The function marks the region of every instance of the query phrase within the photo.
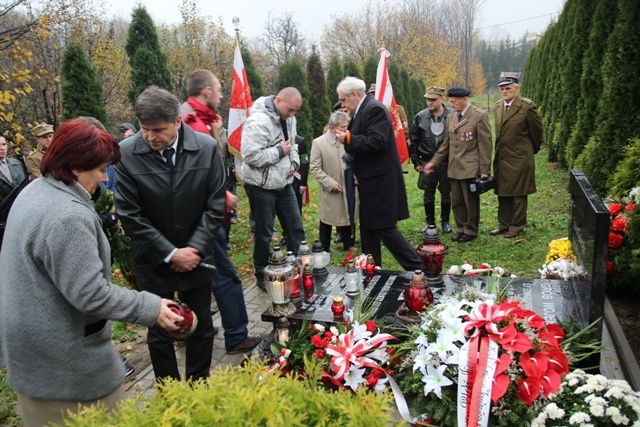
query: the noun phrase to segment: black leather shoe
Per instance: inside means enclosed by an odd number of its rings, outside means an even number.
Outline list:
[[[452,231],[452,229],[448,221],[442,220],[442,232],[445,233],[451,233]]]
[[[337,243],[341,243],[343,241],[343,237],[341,233],[337,233],[333,241],[333,242],[337,244]]]
[[[457,242],[460,238],[460,237],[464,235],[463,233],[459,233],[457,234],[452,237],[452,241]]]
[[[464,243],[469,242],[475,239],[477,237],[464,234],[459,235],[461,236],[456,240],[458,244],[459,243]]]
[[[429,226],[430,225],[434,225],[435,227],[435,224],[433,223],[427,222],[425,226],[421,229],[421,233],[422,233],[426,232]]]

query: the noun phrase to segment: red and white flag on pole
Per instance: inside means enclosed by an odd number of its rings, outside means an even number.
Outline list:
[[[394,129],[399,158],[402,166],[406,165],[409,160],[409,152],[407,142],[405,136],[402,122],[393,92],[392,86],[388,74],[388,58],[390,54],[384,47],[379,50],[381,55],[377,70],[375,98],[386,106],[389,111]]]
[[[249,109],[252,105],[252,100],[248,81],[241,54],[239,40],[238,38],[236,45],[234,56],[234,62],[233,79],[229,113],[228,124],[228,137],[229,149],[232,154],[237,157],[241,157],[241,147],[242,127],[249,113]]]

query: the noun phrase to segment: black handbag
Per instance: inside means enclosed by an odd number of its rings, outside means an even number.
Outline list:
[[[493,176],[490,176],[484,180],[479,177],[477,177],[470,181],[469,186],[469,191],[473,194],[479,195],[484,193],[490,190],[495,188],[497,183]]]

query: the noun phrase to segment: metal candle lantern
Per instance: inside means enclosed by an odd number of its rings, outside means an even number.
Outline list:
[[[274,338],[275,342],[279,344],[284,346],[289,340],[290,335],[289,330],[290,323],[286,316],[282,316],[277,319],[275,330],[275,334]]]
[[[358,296],[360,289],[360,274],[358,270],[355,266],[355,261],[352,259],[347,262],[346,270],[344,276],[344,280],[346,284],[346,294],[351,297]]]
[[[300,246],[298,250],[297,259],[300,271],[302,272],[304,270],[304,266],[308,264],[313,270],[314,262],[314,258],[310,249],[306,241],[302,241]]]
[[[421,260],[422,271],[424,272],[428,285],[442,285],[444,282],[441,274],[445,256],[448,252],[448,247],[441,242],[440,238],[435,225],[430,224],[425,232],[423,242],[417,247],[416,252]]]
[[[330,261],[330,256],[324,249],[322,245],[318,239],[316,239],[313,244],[311,249],[314,262],[312,267],[314,275],[319,276],[324,276],[328,275],[328,271],[326,268]]]
[[[293,290],[294,284],[293,268],[287,261],[285,255],[281,250],[280,246],[274,246],[273,251],[270,256],[268,264],[264,271],[264,276],[266,289],[272,300],[272,305],[271,310],[273,314],[287,315],[295,312],[296,308],[290,301],[291,294]]]
[[[293,252],[289,251],[287,253],[287,262],[292,266],[293,270],[293,289],[291,295],[291,302],[299,308],[302,302],[301,283],[301,271],[298,265],[297,258],[293,254]]]

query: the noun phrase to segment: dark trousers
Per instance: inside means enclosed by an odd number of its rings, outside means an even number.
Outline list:
[[[451,206],[451,187],[450,180],[447,175],[447,165],[440,165],[433,174],[420,173],[418,180],[418,187],[424,191],[423,197],[426,220],[428,224],[435,224],[435,207],[436,189],[439,190],[441,197],[441,211],[440,216],[441,220],[449,222]]]
[[[210,314],[211,298],[211,289],[208,283],[197,288],[179,292],[179,300],[188,305],[198,318],[198,325],[192,336],[186,340],[186,360],[185,373],[188,381],[209,377],[209,373],[211,366],[213,342],[214,338],[212,319]],[[162,328],[154,325],[148,329],[147,342],[156,380],[160,380],[164,378],[171,378],[180,379],[174,347],[174,336]],[[173,300],[174,296],[172,292],[164,294],[159,294],[160,297]]]
[[[523,196],[498,196],[498,213],[499,229],[518,233],[524,229],[527,223],[528,195]]]
[[[395,226],[383,229],[368,229],[361,224],[360,226],[362,249],[363,253],[367,254],[370,253],[373,257],[377,266],[382,266],[381,251],[380,243],[383,243],[402,267],[405,271],[412,271],[421,269],[421,265],[420,260],[416,253],[415,248],[413,248]]]
[[[248,317],[243,292],[242,283],[238,276],[236,269],[229,257],[226,248],[226,242],[224,232],[221,227],[216,236],[216,239],[213,244],[213,251],[217,272],[216,276],[211,283],[211,289],[216,300],[220,313],[222,326],[224,330],[225,348],[228,351],[232,349],[247,338],[248,332]]]
[[[478,232],[480,212],[479,196],[475,193],[471,193],[469,190],[470,179],[460,180],[450,178],[452,194],[452,209],[457,227],[457,233],[463,233],[472,236],[476,236]]]
[[[327,251],[330,249],[332,229],[333,227],[320,221],[319,224],[319,239],[325,251]],[[341,234],[343,238],[342,242],[345,251],[354,246],[355,244],[355,240],[353,235],[351,226],[336,226],[336,231]]]

